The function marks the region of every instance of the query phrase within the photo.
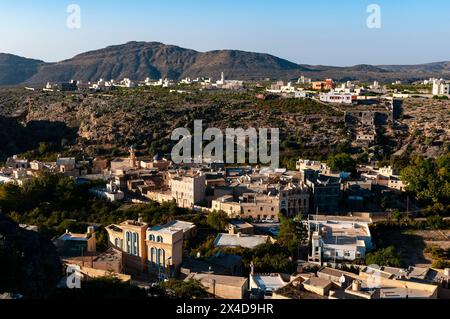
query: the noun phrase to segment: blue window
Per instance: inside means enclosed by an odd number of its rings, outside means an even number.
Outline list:
[[[132,254],[136,256],[140,255],[139,254],[139,246],[138,235],[137,233],[133,233],[132,236]]]
[[[126,253],[131,253],[132,251],[131,237],[131,233],[130,232],[126,232]]]

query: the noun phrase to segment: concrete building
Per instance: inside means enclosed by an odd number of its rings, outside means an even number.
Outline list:
[[[90,192],[99,197],[105,198],[110,201],[112,202],[119,201],[123,200],[125,198],[125,194],[118,187],[113,181],[109,181],[111,182],[106,185],[106,188],[94,188],[90,189]]]
[[[192,273],[184,280],[195,280],[200,282],[206,289],[209,293],[219,298],[224,299],[243,299],[247,297],[248,291],[248,280],[242,277],[228,276],[211,274],[203,273]]]
[[[147,249],[148,263],[151,272],[172,273],[177,270],[178,270],[182,263],[183,259],[183,229],[167,226],[156,226],[147,230]]]
[[[442,79],[438,80],[434,79],[433,82],[432,94],[435,96],[446,96],[450,95],[450,84],[443,80]]]
[[[170,187],[172,196],[176,202],[179,207],[188,208],[193,208],[193,206],[200,203],[205,200],[206,182],[206,176],[201,173],[191,173],[193,174],[180,175],[173,177],[170,182]]]
[[[221,211],[227,213],[230,218],[236,218],[260,220],[265,219],[270,219],[274,221],[279,221],[279,214],[281,209],[279,197],[253,193],[247,193],[240,196],[239,201],[235,201],[233,196],[227,195],[212,201],[212,210]]]
[[[141,221],[126,221],[118,225],[111,225],[106,228],[108,235],[110,245],[124,253],[124,267],[127,272],[136,274],[147,273],[164,274],[170,276],[179,268],[183,260],[183,239],[184,233],[182,228],[172,227],[168,225],[149,228],[148,224]]]
[[[252,269],[249,280],[249,287],[251,292],[253,296],[264,296],[264,299],[270,299],[276,291],[286,286],[290,283],[290,279],[284,278],[279,274],[254,274]]]
[[[94,227],[88,227],[87,234],[82,234],[72,233],[68,231],[53,241],[57,249],[60,256],[66,257],[70,257],[88,255],[96,252],[96,239]]]
[[[309,261],[313,263],[322,264],[326,262],[334,263],[352,261],[365,258],[366,252],[372,250],[372,244],[371,235],[368,222],[360,220],[354,220],[332,216],[314,216],[310,215],[308,218],[308,229],[312,244],[312,251],[310,252]]]
[[[21,159],[16,155],[15,154],[12,158],[8,158],[5,164],[5,168],[10,169],[27,169],[31,166],[30,165],[29,161],[25,159]]]
[[[328,93],[320,94],[320,101],[327,103],[342,104],[351,104],[357,100],[357,96],[355,95],[349,94],[345,94],[337,93],[332,91]]]
[[[317,172],[306,170],[303,172],[305,184],[311,189],[313,200],[313,207],[311,207],[311,211],[315,212],[324,213],[337,213],[339,210],[339,202],[341,198],[341,182],[340,178],[332,176],[328,176],[322,175]]]
[[[259,235],[251,235],[239,233],[234,233],[234,229],[233,227],[229,229],[229,233],[218,234],[214,242],[214,246],[222,248],[226,248],[228,247],[233,248],[240,247],[244,248],[253,249],[260,245],[268,243],[273,243],[274,240],[269,236]]]

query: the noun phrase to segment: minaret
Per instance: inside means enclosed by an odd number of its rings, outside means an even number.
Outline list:
[[[130,165],[132,168],[136,168],[137,166],[137,159],[135,153],[134,146],[131,146],[130,149],[130,156],[129,161],[130,159]]]

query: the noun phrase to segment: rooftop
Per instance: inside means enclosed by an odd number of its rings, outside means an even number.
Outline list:
[[[78,234],[66,233],[62,235],[58,238],[58,240],[62,240],[64,241],[68,240],[77,241],[87,241],[88,239],[87,234]]]
[[[315,277],[311,277],[303,283],[305,284],[303,285],[308,285],[317,288],[322,288],[322,289],[332,285],[332,281],[326,279]]]
[[[155,232],[172,235],[184,230],[182,228],[172,227],[168,227],[164,225],[159,225],[161,226],[155,226],[147,230],[147,232]]]
[[[240,247],[252,249],[260,245],[267,243],[271,236],[252,235],[238,234],[234,235],[228,234],[218,234],[214,242],[214,245],[220,247]]]
[[[266,291],[275,291],[284,287],[289,284],[289,282],[285,282],[279,274],[264,275],[260,275],[256,274],[257,275],[252,275],[251,278],[257,285],[259,289]]]
[[[210,282],[214,281],[217,284],[231,286],[240,288],[246,284],[247,280],[246,278],[233,276],[216,275],[212,274],[200,273],[192,273],[186,278],[187,280],[192,279],[197,280],[201,282]]]
[[[176,228],[181,229],[185,232],[190,230],[196,227],[194,223],[182,221],[175,220],[166,224],[163,226],[162,227],[172,228]]]

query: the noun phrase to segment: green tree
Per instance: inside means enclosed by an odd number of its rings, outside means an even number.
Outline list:
[[[229,220],[228,216],[225,212],[221,211],[214,211],[210,213],[209,213],[207,217],[207,224],[212,228],[217,231],[224,231],[226,228],[228,224]]]
[[[427,217],[427,221],[426,222],[428,227],[429,227],[434,230],[436,230],[443,229],[445,226],[445,222],[443,218],[441,216],[437,215],[435,215]]]
[[[450,203],[450,153],[446,153],[445,155],[435,160],[419,157],[415,158],[411,164],[401,171],[401,178],[407,185],[407,191],[414,193],[417,198],[421,203],[426,205],[440,203],[447,207]]]
[[[356,162],[349,154],[343,153],[339,153],[341,154],[334,155],[328,158],[327,164],[332,170],[337,171],[343,172],[343,171],[347,172],[352,173],[356,171]]]
[[[194,280],[182,281],[174,279],[170,279],[170,280],[161,284],[166,291],[169,296],[176,299],[203,299],[208,297],[208,293],[204,288],[198,281]]]
[[[279,234],[277,238],[277,242],[282,246],[286,248],[293,254],[297,254],[300,245],[304,244],[307,239],[307,231],[301,222],[297,222],[282,215],[280,218],[281,225]]]
[[[399,254],[396,252],[395,247],[391,246],[384,249],[378,250],[374,252],[367,254],[366,259],[366,264],[369,265],[389,266],[392,267],[401,267],[401,263]]]

